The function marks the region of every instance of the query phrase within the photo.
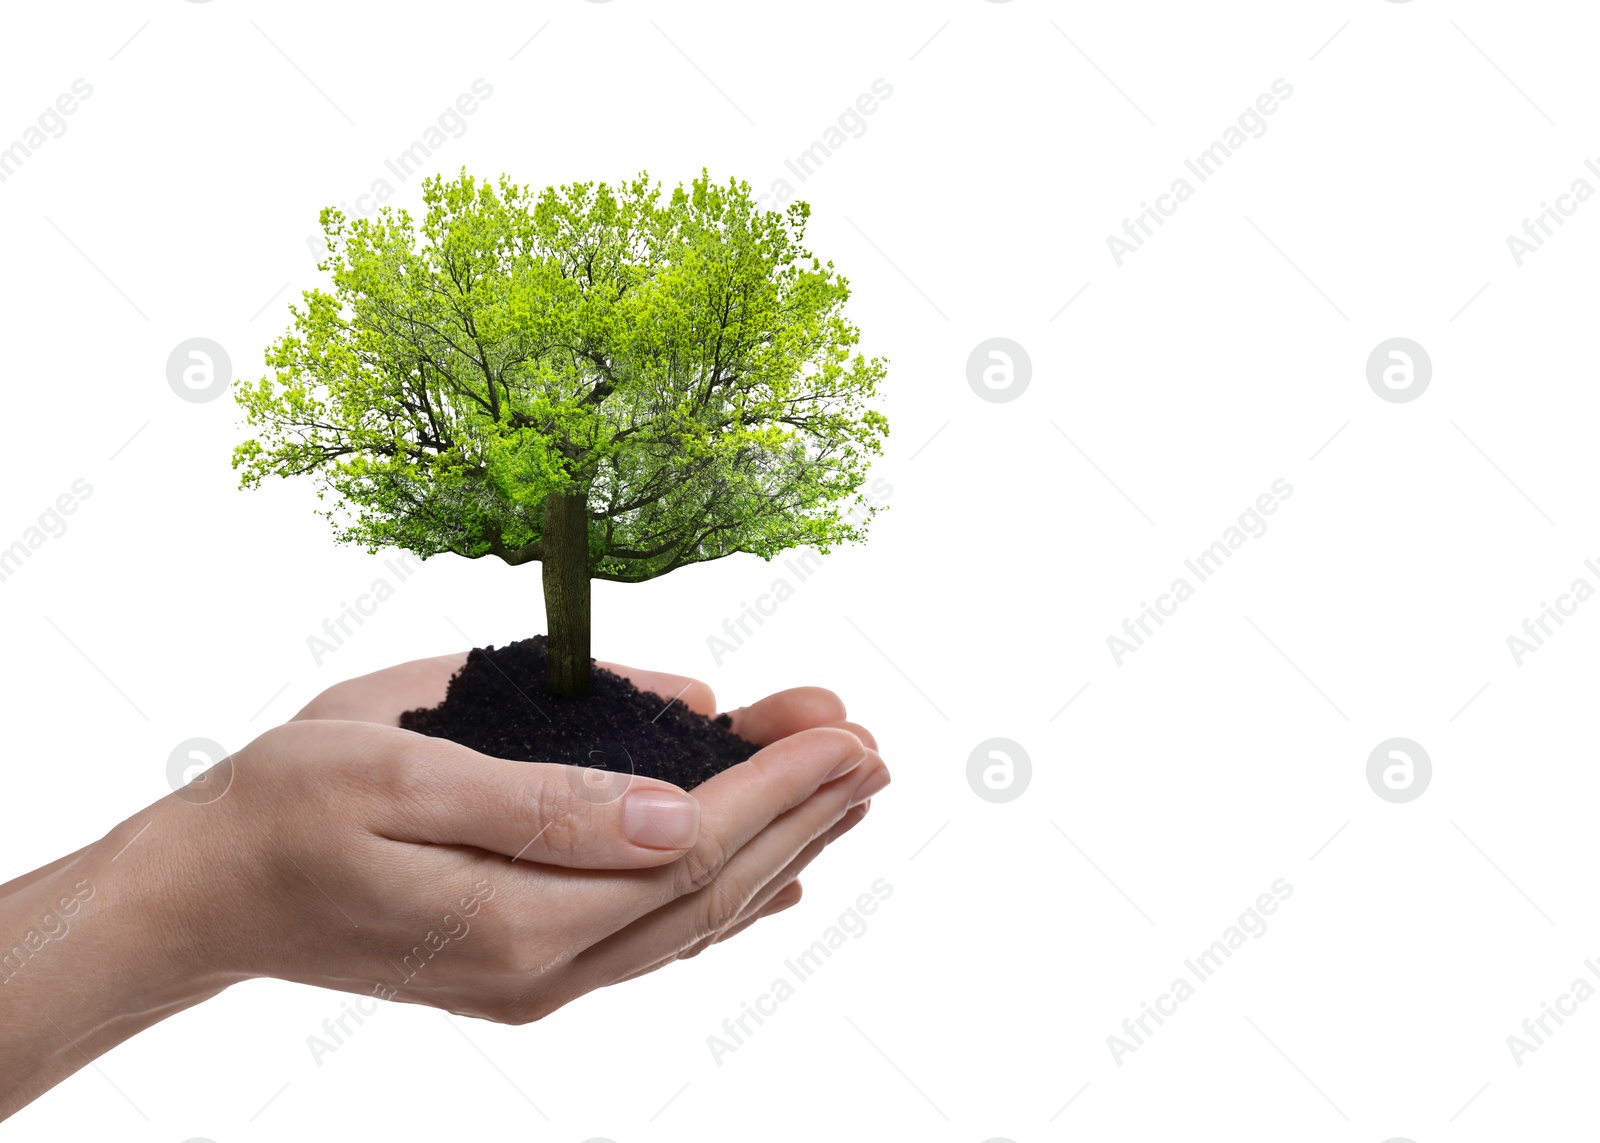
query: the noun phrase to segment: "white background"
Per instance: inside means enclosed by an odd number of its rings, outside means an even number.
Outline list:
[[[716,663],[706,640],[783,570],[739,556],[639,586],[596,585],[596,655],[706,678],[729,708],[790,684],[830,685],[877,734],[896,779],[866,822],[807,873],[804,903],[695,961],[581,1000],[541,1023],[513,1029],[390,1004],[319,1066],[306,1046],[342,995],[270,981],[241,986],[118,1047],[14,1119],[16,1136],[178,1141],[454,1137],[646,1140],[765,1138],[1390,1140],[1572,1138],[1591,1121],[1600,1002],[1590,1001],[1518,1065],[1505,1040],[1600,957],[1593,696],[1600,603],[1587,604],[1519,667],[1505,641],[1600,556],[1594,503],[1594,273],[1600,205],[1586,204],[1518,267],[1505,242],[1600,156],[1594,15],[1585,5],[1373,0],[1096,6],[1052,2],[349,5],[142,2],[12,10],[0,80],[0,142],[16,138],[79,76],[94,94],[0,189],[0,307],[7,329],[0,547],[81,477],[95,493],[0,591],[7,647],[0,880],[77,848],[167,790],[167,753],[195,735],[238,747],[336,680],[396,662],[543,631],[538,571],[436,557],[319,667],[305,639],[383,571],[381,558],[334,545],[306,482],[238,492],[228,455],[242,435],[231,399],[188,404],[167,386],[167,354],[187,337],[214,338],[253,379],[297,292],[320,281],[305,243],[319,212],[389,178],[396,204],[416,207],[419,187],[384,168],[480,76],[494,91],[428,167],[532,182],[738,175],[765,194],[782,177],[814,210],[808,245],[850,277],[865,350],[888,357],[890,444],[876,471],[894,490],[867,546],[836,552],[740,649]],[[720,1065],[705,1043],[878,877],[894,889],[871,923]],[[1105,642],[1280,477],[1295,491],[1254,538],[1119,667]],[[1118,1063],[1106,1042],[1279,877],[1294,895],[1155,1035]],[[1281,77],[1294,96],[1121,267],[1105,242]],[[1367,754],[1395,735],[1424,745],[1435,773],[1419,799],[1391,805],[1366,784]],[[1434,378],[1415,402],[1381,401],[1364,375],[1372,347],[1400,335],[1427,348]],[[968,353],[992,336],[1025,346],[1033,380],[1014,402],[980,401],[965,379]],[[993,805],[967,784],[968,753],[996,735],[1026,748],[1033,781],[1015,801]],[[880,77],[894,93],[803,185],[784,168]]]

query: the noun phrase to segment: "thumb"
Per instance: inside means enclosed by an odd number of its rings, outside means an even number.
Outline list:
[[[699,838],[700,806],[696,798],[667,782],[575,766],[500,760],[444,740],[410,735],[391,761],[397,780],[388,787],[378,830],[388,838],[422,844],[466,845],[526,862],[589,869],[622,869],[660,866],[679,859]]]

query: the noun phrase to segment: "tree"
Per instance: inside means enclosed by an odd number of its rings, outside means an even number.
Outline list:
[[[581,697],[589,685],[591,580],[641,582],[687,565],[746,551],[768,559],[786,548],[859,541],[873,512],[859,490],[889,426],[869,404],[885,374],[885,361],[858,352],[859,331],[844,315],[848,281],[802,247],[808,205],[758,211],[746,183],[713,184],[705,174],[664,197],[644,174],[620,187],[584,182],[534,193],[501,177],[497,187],[462,174],[425,180],[420,234],[404,210],[351,220],[332,207],[320,213],[334,290],[305,290],[289,329],[265,354],[271,375],[235,388],[252,436],[233,451],[243,488],[270,476],[315,475],[338,541],[405,548],[424,558],[441,553],[542,564],[552,693]]]

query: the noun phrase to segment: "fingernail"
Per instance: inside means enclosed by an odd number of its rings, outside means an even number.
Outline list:
[[[890,775],[886,769],[877,769],[865,777],[855,791],[847,808],[852,808],[865,802],[890,784]]]
[[[684,793],[658,790],[636,790],[625,796],[623,811],[623,829],[628,840],[641,847],[666,850],[690,848],[697,840],[701,807],[694,798]]]
[[[850,772],[862,764],[869,756],[868,750],[864,747],[841,762],[828,773],[823,782],[832,781]]]

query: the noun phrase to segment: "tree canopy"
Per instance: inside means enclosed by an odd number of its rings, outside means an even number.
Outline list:
[[[422,555],[496,556],[512,564],[549,559],[547,501],[582,497],[589,577],[634,583],[739,551],[768,558],[788,547],[858,541],[872,510],[859,490],[889,428],[870,403],[885,375],[885,361],[858,352],[859,330],[845,317],[848,281],[803,248],[809,206],[796,202],[781,213],[756,209],[747,183],[714,184],[706,174],[665,194],[643,174],[620,186],[585,182],[533,192],[502,177],[496,185],[463,173],[452,181],[432,176],[423,184],[424,220],[388,206],[368,220],[325,208],[321,216],[333,289],[305,291],[287,332],[266,352],[270,375],[235,388],[253,437],[236,446],[232,462],[246,488],[269,476],[316,476],[338,539],[370,548],[397,545]]]

